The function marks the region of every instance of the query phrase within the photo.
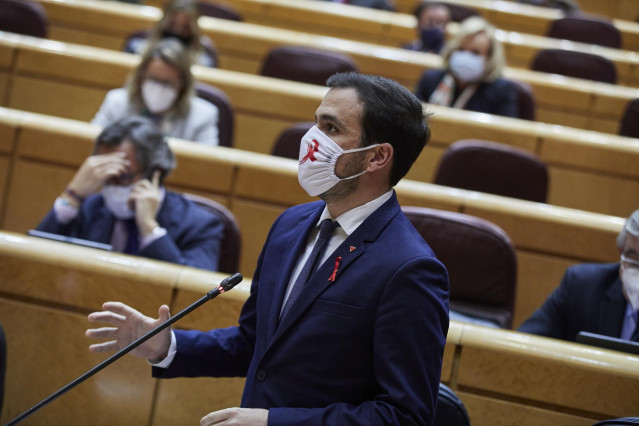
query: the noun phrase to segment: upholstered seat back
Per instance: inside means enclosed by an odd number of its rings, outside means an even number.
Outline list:
[[[266,57],[260,75],[325,86],[327,78],[334,74],[344,72],[358,72],[357,67],[351,58],[341,53],[299,46],[283,46],[271,50]]]
[[[221,254],[219,258],[218,271],[231,274],[239,271],[239,267],[241,250],[241,233],[237,222],[233,214],[224,206],[210,199],[192,194],[185,193],[181,194],[187,199],[195,203],[201,207],[212,212],[222,219],[224,226],[224,235],[221,244]]]
[[[493,322],[505,328],[510,328],[512,324],[516,285],[516,276],[517,266],[514,247],[505,232],[495,224],[473,216],[459,213],[420,207],[402,207],[403,212],[448,270],[450,285],[450,308],[462,314]]]
[[[616,72],[614,64],[609,60],[601,56],[583,52],[555,49],[546,49],[538,52],[532,66],[533,70],[542,72],[558,74],[570,77],[585,79],[613,84],[616,84]]]
[[[537,157],[532,153],[503,144],[480,140],[463,140],[452,143],[441,159],[435,174],[434,183],[448,186],[539,202],[546,202],[548,183],[548,175],[547,166]]]

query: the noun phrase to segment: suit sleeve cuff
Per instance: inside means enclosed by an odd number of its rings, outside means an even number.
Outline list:
[[[151,366],[159,368],[165,368],[163,369],[169,368],[172,362],[175,357],[177,350],[177,344],[175,334],[172,330],[171,332],[171,341],[168,353],[166,357],[162,360],[160,362],[154,363],[148,360],[147,361]]]
[[[144,237],[140,241],[140,250],[141,250],[147,247],[152,243],[167,234],[167,229],[158,226],[153,229],[151,233]]]
[[[80,208],[71,205],[64,198],[58,197],[55,201],[53,207],[55,218],[59,223],[65,225],[69,223],[77,217]]]

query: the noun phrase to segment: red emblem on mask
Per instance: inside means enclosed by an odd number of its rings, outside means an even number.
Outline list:
[[[319,142],[314,139],[313,139],[311,144],[308,145],[308,149],[307,153],[302,159],[299,163],[300,165],[309,160],[312,162],[316,161],[316,158],[314,157],[314,153],[319,151],[318,150],[319,146]]]

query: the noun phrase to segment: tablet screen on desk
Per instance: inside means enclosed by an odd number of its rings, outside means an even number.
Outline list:
[[[607,349],[629,353],[639,355],[639,342],[635,342],[618,338],[592,333],[582,331],[577,334],[576,343],[580,343]]]
[[[29,230],[26,235],[33,236],[78,245],[86,247],[89,247],[103,250],[112,251],[112,246],[108,244],[100,243],[78,238],[71,237],[35,230]]]

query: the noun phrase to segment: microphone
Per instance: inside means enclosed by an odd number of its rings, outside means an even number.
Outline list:
[[[140,337],[96,366],[40,402],[10,421],[4,426],[10,426],[15,425],[54,400],[114,362],[163,330],[188,314],[206,302],[231,289],[243,280],[243,276],[239,272],[226,278],[215,288],[211,290],[204,296],[177,314]]]

